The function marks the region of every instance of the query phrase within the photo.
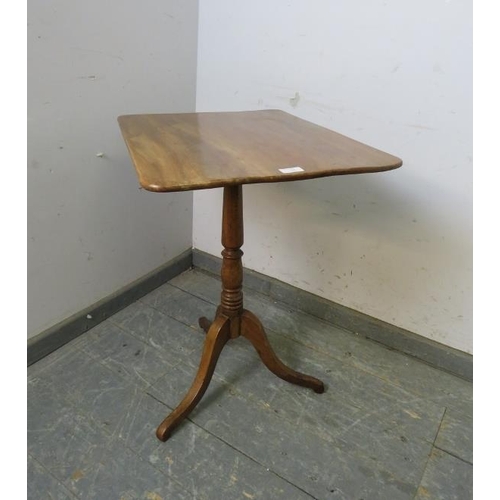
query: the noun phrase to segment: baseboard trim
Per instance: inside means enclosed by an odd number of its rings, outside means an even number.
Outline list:
[[[428,339],[404,329],[369,316],[365,314],[328,300],[252,270],[244,269],[244,283],[246,287],[267,295],[290,306],[377,342],[391,349],[399,351],[416,358],[428,364],[469,381],[473,381],[473,356],[458,350]],[[192,260],[193,266],[213,274],[220,275],[220,268],[222,259],[197,249],[193,249]]]
[[[473,356],[431,340],[406,330],[318,296],[260,273],[244,268],[244,287],[260,292],[288,305],[326,321],[380,343],[387,347],[404,353],[445,371],[469,381],[473,381]],[[220,275],[221,258],[196,249],[188,249],[177,257],[123,288],[28,340],[27,353],[27,365],[31,365],[101,322],[169,280],[193,266],[215,275]]]
[[[77,313],[28,340],[27,353],[27,362],[29,366],[85,332],[174,277],[192,267],[192,250],[188,249],[178,256],[142,277],[85,309]]]

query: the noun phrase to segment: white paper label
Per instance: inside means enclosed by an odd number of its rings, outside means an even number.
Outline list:
[[[302,167],[298,166],[292,166],[294,167],[281,168],[278,170],[282,173],[286,173],[284,174],[290,173],[303,172],[304,170]]]

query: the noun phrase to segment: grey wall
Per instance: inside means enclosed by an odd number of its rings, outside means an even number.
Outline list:
[[[444,344],[472,353],[472,4],[471,0],[406,2],[394,0],[289,0],[285,1],[201,0],[197,81],[197,111],[212,111],[279,108],[403,158],[404,167],[387,173],[331,178],[291,183],[245,186],[245,228],[244,262],[247,267]],[[220,219],[221,190],[196,191],[194,198],[194,247],[220,256],[220,238],[212,223]]]
[[[28,214],[28,336],[32,336],[134,280],[191,246],[192,197],[189,193],[161,195],[140,191],[116,122],[116,115],[128,113],[194,111],[197,91],[197,111],[280,108],[404,158],[403,169],[379,175],[336,178],[279,185],[249,186],[245,189],[246,266],[447,345],[472,353],[472,287],[471,0],[438,3],[427,0],[413,4],[391,0],[367,2],[290,0],[286,2],[201,0],[198,34],[198,1],[74,2],[29,0],[28,55]],[[220,190],[207,190],[195,194],[193,240],[196,247],[219,256],[220,226]]]
[[[161,195],[140,190],[116,121],[119,114],[155,112],[189,112],[195,109],[196,57],[198,1],[162,0],[108,2],[95,0],[72,2],[60,0],[29,0],[28,8],[28,337],[33,336],[140,277],[191,247],[192,219],[192,195],[188,193]]]

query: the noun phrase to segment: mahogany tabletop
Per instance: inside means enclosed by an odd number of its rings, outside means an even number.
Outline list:
[[[180,191],[218,187],[241,184],[290,181],[328,176],[386,171],[400,167],[403,161],[396,157],[330,130],[279,110],[264,110],[260,111],[122,115],[117,119],[142,187],[148,190],[159,192]]]

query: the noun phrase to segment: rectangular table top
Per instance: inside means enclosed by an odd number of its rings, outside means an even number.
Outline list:
[[[395,169],[402,165],[402,161],[396,157],[322,127],[279,110],[264,110],[260,111],[124,115],[117,118],[142,188],[152,191],[161,192],[201,189],[240,184],[290,181],[337,175],[375,172]]]

